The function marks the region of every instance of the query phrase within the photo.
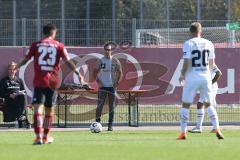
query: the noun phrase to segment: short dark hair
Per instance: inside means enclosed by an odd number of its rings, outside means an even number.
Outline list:
[[[114,50],[116,49],[117,45],[116,43],[109,41],[104,44],[104,49],[105,51]]]
[[[57,27],[53,24],[50,23],[46,24],[43,28],[43,34],[45,35],[49,35],[53,32],[51,31],[57,30]]]
[[[198,22],[193,22],[190,27],[190,32],[193,33],[198,33],[202,31],[202,25]]]

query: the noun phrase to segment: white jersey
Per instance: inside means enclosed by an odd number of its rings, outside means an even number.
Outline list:
[[[218,67],[216,66],[212,69],[211,74],[211,78],[213,79],[218,71],[220,71]],[[213,90],[217,90],[216,91],[218,90],[218,85],[216,81],[213,85]]]
[[[185,79],[187,81],[202,79],[211,79],[210,75],[211,75],[208,63],[209,61],[207,60],[211,59],[215,59],[215,56],[213,43],[206,39],[202,38],[192,38],[184,43],[183,48],[183,59],[188,59],[189,61],[189,63],[188,68],[186,72]]]
[[[189,64],[187,70],[185,74],[185,83],[183,89],[182,97],[182,101],[186,103],[193,103],[194,97],[199,90],[200,94],[200,98],[201,96],[204,102],[210,102],[212,99],[212,85],[211,74],[209,66],[209,59],[215,59],[214,47],[212,43],[208,40],[201,38],[196,37],[189,40],[184,43],[183,48],[183,59],[186,60],[187,58]]]

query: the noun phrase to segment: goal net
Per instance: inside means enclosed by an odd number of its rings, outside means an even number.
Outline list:
[[[137,29],[136,32],[136,47],[138,48],[143,47],[172,48],[181,48],[183,43],[188,39],[190,38],[189,29],[190,28],[171,28],[167,29],[163,28],[161,29]],[[203,29],[203,33],[202,37],[212,41],[217,48],[232,48],[239,47],[238,40],[239,42],[239,31],[236,32],[227,30],[225,26],[223,27],[204,27]]]

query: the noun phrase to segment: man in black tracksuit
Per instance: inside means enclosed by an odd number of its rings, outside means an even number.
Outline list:
[[[11,62],[8,67],[8,75],[1,80],[0,83],[0,97],[5,99],[4,103],[3,112],[3,121],[6,122],[12,122],[17,120],[18,122],[18,127],[21,128],[25,127],[27,128],[31,128],[31,126],[29,122],[27,117],[26,100],[26,93],[23,82],[21,79],[16,76],[16,71],[17,73],[16,65],[18,65],[14,62]]]

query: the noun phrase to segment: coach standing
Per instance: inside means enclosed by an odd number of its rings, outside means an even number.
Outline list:
[[[118,59],[114,58],[113,58],[112,54],[113,48],[113,42],[109,42],[104,45],[104,57],[98,60],[94,69],[94,76],[99,85],[98,98],[96,113],[96,122],[100,122],[101,120],[101,116],[103,107],[107,96],[108,96],[109,111],[108,130],[108,131],[112,131],[113,130],[112,126],[114,117],[114,111],[116,100],[116,89],[118,86],[122,78],[122,69],[121,64]]]

